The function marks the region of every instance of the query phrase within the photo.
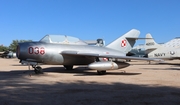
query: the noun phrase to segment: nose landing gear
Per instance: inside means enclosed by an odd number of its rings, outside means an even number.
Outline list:
[[[34,68],[34,72],[37,74],[42,74],[43,72],[41,67],[36,65],[32,65],[32,68]]]
[[[41,67],[40,66],[36,66],[34,69],[34,72],[37,74],[42,74],[43,72]]]

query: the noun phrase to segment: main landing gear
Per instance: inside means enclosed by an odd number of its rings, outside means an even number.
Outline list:
[[[66,70],[72,70],[73,69],[73,65],[62,65],[64,66]]]
[[[106,74],[106,70],[97,70],[98,75],[102,75]]]

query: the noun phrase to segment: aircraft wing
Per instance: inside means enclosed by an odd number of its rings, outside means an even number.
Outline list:
[[[84,53],[76,51],[62,51],[61,54],[69,55],[84,56],[95,57],[110,58],[120,59],[131,60],[139,60],[154,61],[164,61],[162,59],[148,58],[138,57],[124,56],[111,55],[107,54],[102,55],[101,53],[101,55],[97,53]]]

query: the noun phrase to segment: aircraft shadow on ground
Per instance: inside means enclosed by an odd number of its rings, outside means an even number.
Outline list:
[[[137,64],[130,64],[133,65],[167,65],[180,66],[180,63],[149,63],[151,64],[147,63],[139,63]]]
[[[180,67],[180,63],[160,63],[160,65],[170,65],[178,67]]]
[[[75,73],[74,77],[75,76],[97,76],[98,75],[96,70],[90,70],[89,68],[85,67],[78,67],[72,70],[67,70],[63,68],[65,67],[52,67],[48,68],[44,68],[43,71],[43,72],[47,73],[45,72],[49,72],[64,73]],[[105,75],[138,75],[142,73],[131,73],[125,72],[121,70],[115,70],[118,72],[112,72],[110,69],[109,71],[107,70]],[[104,76],[102,75],[101,75],[99,76]],[[115,71],[114,69],[113,71]]]
[[[55,81],[56,83],[43,82],[41,83],[31,81],[35,79],[26,77],[27,73],[33,73],[33,70],[13,70],[9,72],[5,71],[0,71],[0,104],[3,105],[56,105],[69,105],[73,104],[80,105],[108,105],[130,105],[134,104],[143,105],[152,105],[156,104],[161,105],[180,105],[180,88],[178,88],[167,86],[161,86],[157,84],[143,85],[129,84],[120,82],[104,83],[98,82],[98,76],[97,80],[92,81],[88,82],[85,80],[77,80],[73,82],[65,82],[60,79]],[[44,75],[49,72],[56,73],[72,73],[76,75],[97,75],[94,69],[92,72],[83,67],[79,67],[69,71],[64,69],[63,67],[51,67],[49,68],[44,68]],[[127,74],[125,73],[107,71],[107,75],[122,75]],[[37,82],[40,79],[36,78]],[[36,76],[41,76],[40,74]],[[101,78],[106,78],[102,76]],[[132,73],[127,73],[128,74]]]
[[[180,98],[180,89],[172,87],[155,85],[153,86],[129,84],[118,82],[113,83],[109,84],[102,83],[98,83],[98,79],[97,81],[87,82],[82,80],[78,80],[73,82],[67,83],[61,82],[61,80],[55,84],[35,83],[30,82],[31,80],[21,77],[22,78],[11,79],[7,79],[2,84],[1,82],[0,91],[0,103],[3,105],[51,105],[63,105],[69,105],[73,104],[80,105],[115,105],[130,105],[134,104],[141,105],[179,105],[180,103],[179,96]]]
[[[139,69],[150,70],[180,70],[180,68],[141,68]]]
[[[180,70],[180,64],[178,63],[161,63],[158,65],[163,65],[161,66],[166,65],[171,65],[171,67],[165,68],[158,68],[160,67],[156,68],[142,68],[140,69],[151,70]],[[175,67],[177,68],[174,68]]]
[[[90,70],[89,68],[85,67],[77,67],[72,70],[67,70],[63,67],[53,67],[43,68],[43,73],[41,74],[36,74],[35,75],[34,70],[31,66],[31,68],[29,71],[27,66],[27,70],[12,70],[8,72],[0,72],[0,74],[4,74],[13,73],[17,75],[20,75],[27,74],[40,76],[41,75],[45,75],[47,73],[65,73],[74,74],[74,76],[98,76],[113,75],[125,75],[123,76],[130,75],[139,75],[142,73],[135,73],[133,72],[134,73],[123,71],[125,70],[108,70],[107,69],[106,74],[100,75],[98,75],[97,70]]]
[[[140,64],[129,64],[132,65],[160,65],[158,63],[146,64],[148,63],[142,64],[144,63]]]
[[[14,64],[10,66],[29,66],[25,64],[23,64],[25,65],[21,64]]]

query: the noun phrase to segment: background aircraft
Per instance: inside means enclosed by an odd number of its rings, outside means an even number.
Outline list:
[[[16,58],[16,53],[15,53],[11,51],[3,51],[5,52],[0,52],[0,57],[5,58]]]
[[[151,35],[151,34],[148,33],[145,37],[150,39],[146,39],[145,42],[145,47],[146,53],[149,59],[150,58],[157,58],[169,60],[178,59],[180,59],[180,39],[178,38],[176,38],[164,44],[157,44]]]
[[[136,48],[132,48],[132,50],[125,55],[129,56],[140,57],[146,57],[145,49],[139,48],[138,48],[134,47]]]
[[[85,42],[77,38],[69,36],[63,35],[47,35],[38,42],[29,42],[19,43],[16,54],[20,62],[28,62],[34,69],[35,73],[42,73],[42,68],[37,64],[39,63],[55,65],[63,65],[67,70],[72,69],[73,69],[73,65],[87,65],[91,69],[96,69],[98,73],[98,74],[102,74],[106,73],[106,70],[111,70],[123,68],[129,66],[129,64],[125,62],[119,61],[119,59],[127,60],[131,59],[140,60],[158,60],[156,59],[143,58],[135,57],[130,57],[126,56],[126,53],[130,51],[134,45],[140,33],[141,32],[135,29],[133,29],[128,32],[106,46],[93,46],[89,45]]]

